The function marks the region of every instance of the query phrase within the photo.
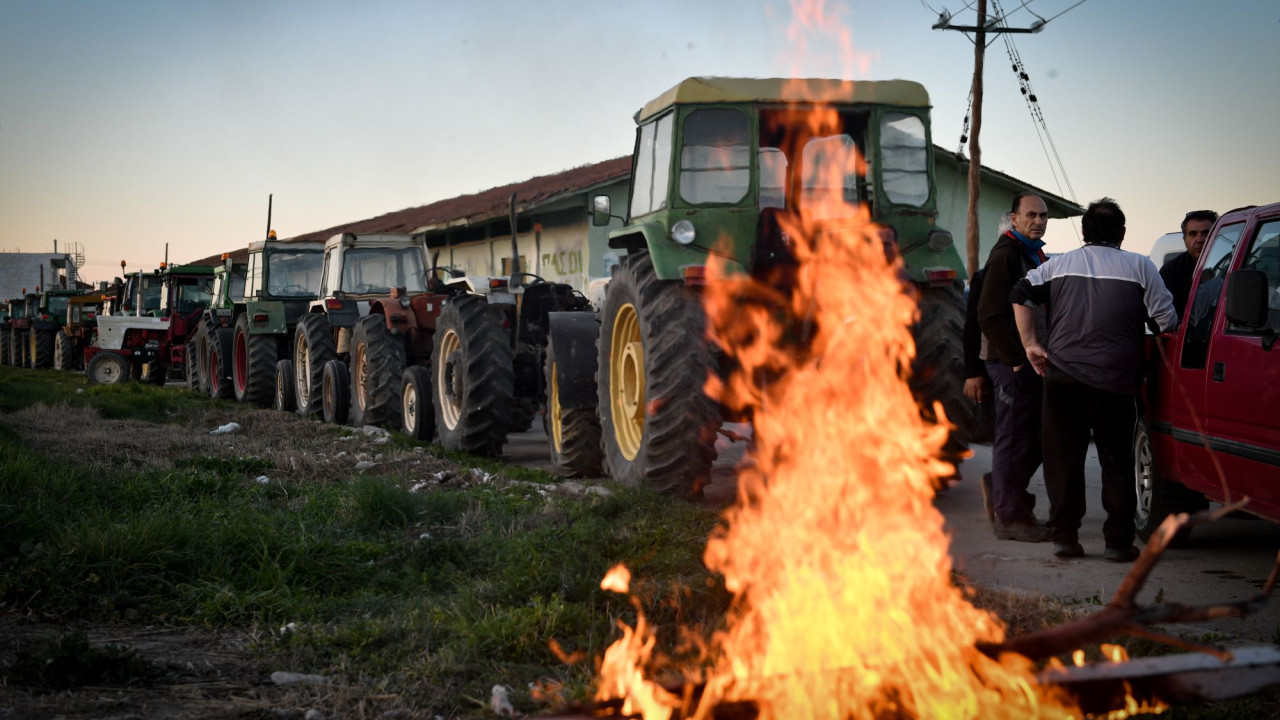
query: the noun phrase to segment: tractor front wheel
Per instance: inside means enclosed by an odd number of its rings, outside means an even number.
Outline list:
[[[205,365],[207,374],[204,379],[207,383],[210,396],[217,399],[232,399],[234,395],[231,380],[232,330],[214,326],[205,338],[205,344],[208,349]]]
[[[388,329],[385,316],[373,313],[357,321],[352,337],[351,358],[351,404],[353,425],[360,427],[367,425],[386,425],[399,426],[401,422],[400,390],[406,361],[405,345],[399,336],[393,336]]]
[[[447,300],[438,319],[432,354],[432,402],[436,417],[436,430],[441,445],[450,450],[493,456],[500,454],[506,438],[509,422],[507,415],[514,401],[514,378],[513,355],[509,336],[502,330],[502,316],[480,296],[463,295]]]
[[[10,343],[11,329],[0,327],[0,365],[7,366],[12,364]]]
[[[187,390],[193,392],[200,392],[200,378],[198,366],[198,333],[193,335],[186,344],[185,349],[185,359],[184,363],[185,377],[185,385]]]
[[[346,424],[351,406],[350,379],[347,366],[341,359],[331,359],[325,363],[322,373],[322,386],[321,391],[322,417],[326,423],[335,424]]]
[[[549,440],[551,461],[555,472],[563,477],[590,477],[600,475],[603,467],[603,455],[601,445],[601,426],[596,407],[566,408],[561,405],[560,384],[557,375],[556,353],[554,343],[549,343],[545,364],[545,376],[547,392],[547,411],[544,417],[544,424]]]
[[[281,359],[276,362],[275,383],[275,395],[274,406],[277,411],[286,412],[294,412],[297,406],[296,401],[296,386],[292,361],[288,359]]]
[[[602,325],[598,343],[598,404],[606,468],[612,478],[627,483],[649,485],[663,492],[695,496],[708,478],[715,455],[714,438],[721,421],[719,406],[702,389],[715,367],[705,335],[705,319],[700,301],[678,281],[663,281],[657,277],[647,251],[628,254],[614,270],[602,311]]]
[[[75,356],[75,340],[64,331],[60,329],[56,334],[54,340],[54,347],[53,366],[55,370],[67,371],[76,369]]]
[[[402,377],[401,400],[402,430],[405,434],[418,440],[429,441],[435,436],[435,414],[431,402],[431,373],[428,367],[416,365],[406,369]]]
[[[129,381],[130,371],[130,360],[111,352],[100,351],[94,355],[88,364],[86,371],[89,384],[94,385],[101,384],[106,385],[123,383]]]
[[[305,418],[322,411],[323,376],[325,364],[329,361],[337,358],[335,343],[327,316],[320,313],[310,313],[301,318],[296,330],[293,357],[296,392],[296,412]]]
[[[250,334],[250,313],[241,313],[234,326],[232,379],[237,402],[248,402],[263,408],[270,405],[273,399],[274,367],[278,358],[275,337],[271,335]]]

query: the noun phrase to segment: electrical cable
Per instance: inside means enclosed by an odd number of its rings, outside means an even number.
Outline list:
[[[1079,0],[1079,1],[1045,21],[1047,23],[1057,18],[1084,3],[1087,0]]]

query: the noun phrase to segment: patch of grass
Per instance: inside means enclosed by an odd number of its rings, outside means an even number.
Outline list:
[[[91,647],[86,632],[74,631],[30,650],[18,650],[14,663],[1,674],[7,684],[42,689],[62,689],[86,686],[123,686],[146,685],[161,677],[163,672],[149,661],[139,655],[135,649],[113,644]]]
[[[181,419],[188,413],[217,406],[219,401],[177,388],[165,388],[137,382],[131,382],[115,385],[89,385],[86,376],[79,372],[64,372],[42,371],[0,366],[0,411],[11,412],[38,404],[84,406],[94,407],[102,417],[116,419],[128,418],[156,422],[171,422]]]

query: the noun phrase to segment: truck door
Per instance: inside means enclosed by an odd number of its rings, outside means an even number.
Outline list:
[[[1251,507],[1272,517],[1280,513],[1280,414],[1280,349],[1270,346],[1280,328],[1280,217],[1280,213],[1255,218],[1240,246],[1235,264],[1238,268],[1259,270],[1265,273],[1268,283],[1268,321],[1265,328],[1257,330],[1230,323],[1221,307],[1217,315],[1207,365],[1209,380],[1206,402],[1207,430],[1213,448],[1231,486],[1233,497],[1244,493],[1252,498]]]

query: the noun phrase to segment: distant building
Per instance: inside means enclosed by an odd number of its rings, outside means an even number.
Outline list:
[[[69,253],[43,253],[0,252],[0,300],[7,300],[21,297],[24,291],[33,292],[42,287],[73,289],[77,287],[77,269],[75,261]]]
[[[607,278],[621,251],[607,247],[608,233],[623,225],[617,218],[604,228],[590,225],[591,197],[607,193],[615,215],[626,215],[630,174],[630,155],[556,173],[292,237],[288,241],[324,241],[338,233],[374,234],[379,233],[424,235],[431,253],[438,253],[438,264],[463,271],[469,276],[509,276],[512,252],[509,204],[512,193],[516,198],[518,247],[523,269],[550,281],[563,282],[586,292],[590,279]],[[1017,192],[1032,190],[1044,195],[1052,219],[1082,215],[1083,207],[984,166],[980,199],[981,262],[995,243],[997,222]],[[955,154],[934,145],[939,215],[938,225],[952,233],[962,258],[965,250],[968,160],[958,160]],[[243,262],[248,258],[245,248],[230,252],[233,260]],[[197,260],[193,264],[219,264],[220,254]]]

